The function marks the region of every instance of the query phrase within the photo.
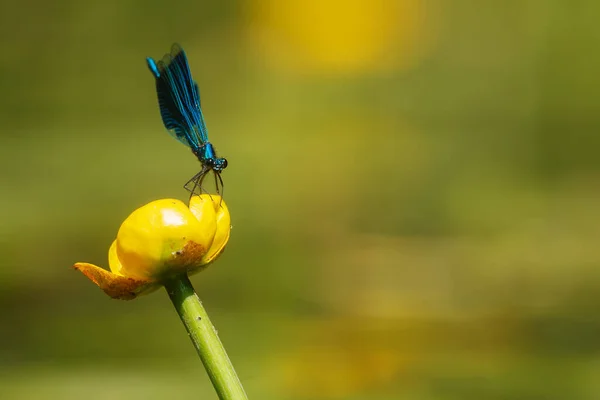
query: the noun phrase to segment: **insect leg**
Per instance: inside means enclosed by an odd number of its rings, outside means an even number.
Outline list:
[[[221,176],[220,173],[215,172],[215,183],[217,192],[220,196],[220,198],[219,207],[221,204],[221,202],[223,198],[224,188],[224,184]],[[217,183],[217,178],[219,183],[219,184]],[[220,188],[219,190],[219,185],[220,184]]]
[[[208,169],[204,166],[203,166],[201,171],[192,177],[184,186],[185,189],[190,192],[190,199],[193,195],[197,194],[201,194],[202,190],[201,184],[206,174]],[[196,189],[199,189],[199,193],[196,193]]]

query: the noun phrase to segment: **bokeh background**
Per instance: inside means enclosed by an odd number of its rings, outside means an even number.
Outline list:
[[[122,1],[4,1],[0,2],[0,397],[4,399],[112,399],[217,398],[164,290],[128,303],[112,300],[70,266],[79,260],[107,266],[107,250],[122,220],[136,207],[159,197],[188,198],[181,185],[200,168],[192,153],[164,132],[157,108],[153,81],[143,58],[160,58],[176,40],[185,48],[200,89],[211,140],[231,164],[223,175],[234,230],[226,252],[213,266],[192,279],[215,323],[251,399],[541,399],[600,399],[600,156],[599,2],[589,1],[358,0]]]

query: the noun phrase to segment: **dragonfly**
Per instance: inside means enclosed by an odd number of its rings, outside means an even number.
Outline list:
[[[161,60],[157,61],[150,57],[146,58],[147,66],[155,78],[157,95],[162,122],[171,136],[190,148],[201,164],[201,170],[185,184],[184,188],[190,192],[190,196],[202,193],[202,183],[209,172],[213,172],[217,194],[223,195],[223,182],[221,174],[228,164],[225,158],[218,157],[215,149],[208,139],[208,134],[201,106],[199,89],[197,83],[193,80],[186,54],[179,44],[172,44],[171,52],[163,56]]]

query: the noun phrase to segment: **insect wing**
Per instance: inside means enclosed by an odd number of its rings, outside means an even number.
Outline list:
[[[178,44],[174,44],[171,53],[166,55],[158,62],[148,58],[148,65],[156,80],[156,88],[162,120],[165,126],[171,135],[184,144],[193,148],[198,148],[207,141],[207,132],[200,106],[200,100],[197,84],[193,81],[185,53]]]

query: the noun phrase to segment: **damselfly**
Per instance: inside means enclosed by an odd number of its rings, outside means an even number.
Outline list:
[[[173,137],[190,148],[202,165],[201,171],[191,178],[184,186],[192,195],[202,193],[202,183],[208,172],[213,171],[217,193],[221,194],[223,190],[223,181],[220,174],[227,166],[227,159],[217,157],[215,149],[208,139],[208,134],[201,107],[198,85],[193,80],[185,52],[178,44],[173,44],[171,52],[158,61],[148,57],[147,64],[155,79],[160,112],[164,126]]]

